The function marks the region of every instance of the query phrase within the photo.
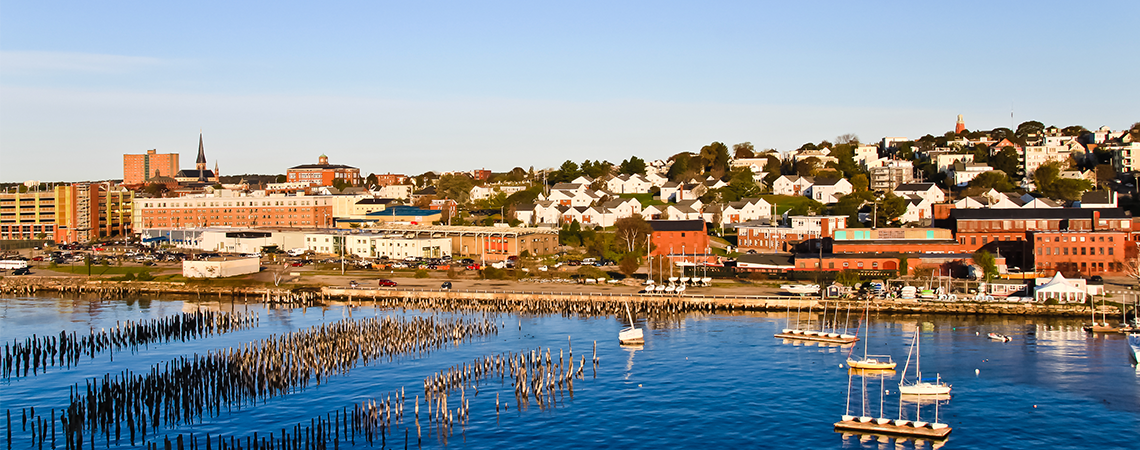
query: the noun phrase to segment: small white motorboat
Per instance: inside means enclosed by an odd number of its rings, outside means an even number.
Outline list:
[[[987,337],[992,340],[1003,342],[1008,342],[1012,340],[1012,338],[1006,335],[990,332],[992,333],[988,333]]]
[[[805,295],[818,293],[820,290],[820,285],[781,285],[780,288],[785,291],[792,294],[799,295]]]

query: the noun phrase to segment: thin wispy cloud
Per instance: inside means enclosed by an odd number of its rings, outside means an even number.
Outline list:
[[[140,70],[171,65],[174,61],[150,57],[130,56],[106,54],[67,52],[37,51],[0,51],[0,72],[11,73],[79,72],[84,73],[98,73],[119,74],[135,72]]]

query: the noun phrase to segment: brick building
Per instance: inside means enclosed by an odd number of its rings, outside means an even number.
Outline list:
[[[1094,231],[1090,230],[1072,231],[1038,231],[1029,233],[1033,244],[1034,263],[1036,271],[1056,271],[1068,274],[1079,274],[1084,276],[1099,275],[1107,273],[1117,273],[1123,270],[1128,233],[1121,231]]]
[[[1031,209],[955,209],[950,211],[949,219],[957,233],[956,237],[965,250],[974,251],[991,242],[1006,241],[1026,241],[1028,233],[1046,231],[1132,231],[1132,218],[1121,208],[1101,209],[1065,208],[1050,209],[1046,208],[1033,208]]]
[[[339,179],[351,186],[361,186],[360,169],[350,166],[329,164],[327,155],[321,154],[317,164],[303,164],[287,169],[287,183],[300,182],[306,182],[313,186],[333,186],[335,181]]]
[[[145,154],[123,154],[123,184],[133,186],[146,184],[152,177],[163,176],[172,177],[179,172],[179,153],[158,154],[156,150],[147,150]]]
[[[136,229],[149,228],[199,228],[219,226],[242,227],[308,228],[330,226],[333,222],[333,205],[329,198],[306,196],[235,196],[222,194],[214,196],[140,199],[136,202],[137,214]]]
[[[716,259],[709,254],[709,238],[707,233],[706,224],[703,220],[649,220],[648,223],[653,230],[650,242],[654,248],[650,255],[657,256],[666,256],[673,260],[692,262],[702,259],[711,262]]]

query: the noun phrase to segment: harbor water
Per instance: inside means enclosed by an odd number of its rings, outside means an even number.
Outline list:
[[[13,436],[5,448],[32,448],[29,428],[21,419],[33,406],[40,417],[69,405],[70,388],[129,371],[143,375],[178,358],[200,355],[351,318],[420,317],[487,319],[499,325],[498,332],[449,343],[430,352],[373,360],[284,395],[225,405],[220,413],[160,428],[147,440],[193,434],[245,438],[256,432],[263,436],[405,390],[404,416],[386,431],[383,442],[338,442],[343,448],[506,448],[530,449],[631,448],[1063,448],[1128,448],[1140,443],[1140,375],[1124,335],[1092,335],[1082,331],[1080,319],[989,316],[875,315],[854,348],[785,341],[772,336],[796,321],[796,313],[698,312],[635,318],[646,334],[643,347],[618,346],[617,332],[627,324],[624,317],[378,309],[365,304],[299,308],[273,307],[257,303],[142,298],[107,300],[84,297],[0,298],[0,341],[12,345],[31,337],[75,332],[80,336],[129,321],[139,322],[202,310],[257,314],[257,326],[191,339],[162,341],[79,359],[72,368],[48,367],[38,373],[0,378],[0,414],[11,413],[11,426],[0,416],[0,439]],[[583,376],[542,404],[517,401],[509,377],[467,382],[468,419],[443,427],[428,421],[424,399],[424,378],[482,357],[549,350],[557,363],[560,352],[572,352],[575,367],[584,356]],[[844,414],[936,421],[954,428],[947,441],[935,442],[837,433],[832,426]],[[954,387],[950,399],[921,405],[901,401],[896,393],[914,334],[919,334],[923,378],[940,378]],[[881,378],[852,375],[844,363],[850,351],[862,353],[863,342],[870,342],[869,354],[889,355],[899,364],[896,372]],[[829,313],[825,327],[856,332],[860,312]],[[96,437],[94,448],[132,448],[112,435]],[[1009,343],[987,339],[990,331],[1013,337]],[[412,413],[417,395],[421,410],[418,420]],[[818,311],[812,318],[812,328],[820,329]],[[454,391],[448,401],[459,404],[459,394]],[[914,378],[913,356],[906,376]]]

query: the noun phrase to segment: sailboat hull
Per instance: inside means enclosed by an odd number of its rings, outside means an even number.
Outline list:
[[[934,395],[949,394],[951,390],[951,386],[945,384],[923,383],[918,383],[913,385],[900,385],[899,389],[899,393],[903,395]]]
[[[639,328],[629,328],[619,331],[619,342],[622,344],[640,344],[644,343],[643,330]]]
[[[897,363],[886,361],[880,361],[872,359],[860,360],[848,359],[847,363],[850,368],[858,369],[877,370],[892,370],[896,368]]]

